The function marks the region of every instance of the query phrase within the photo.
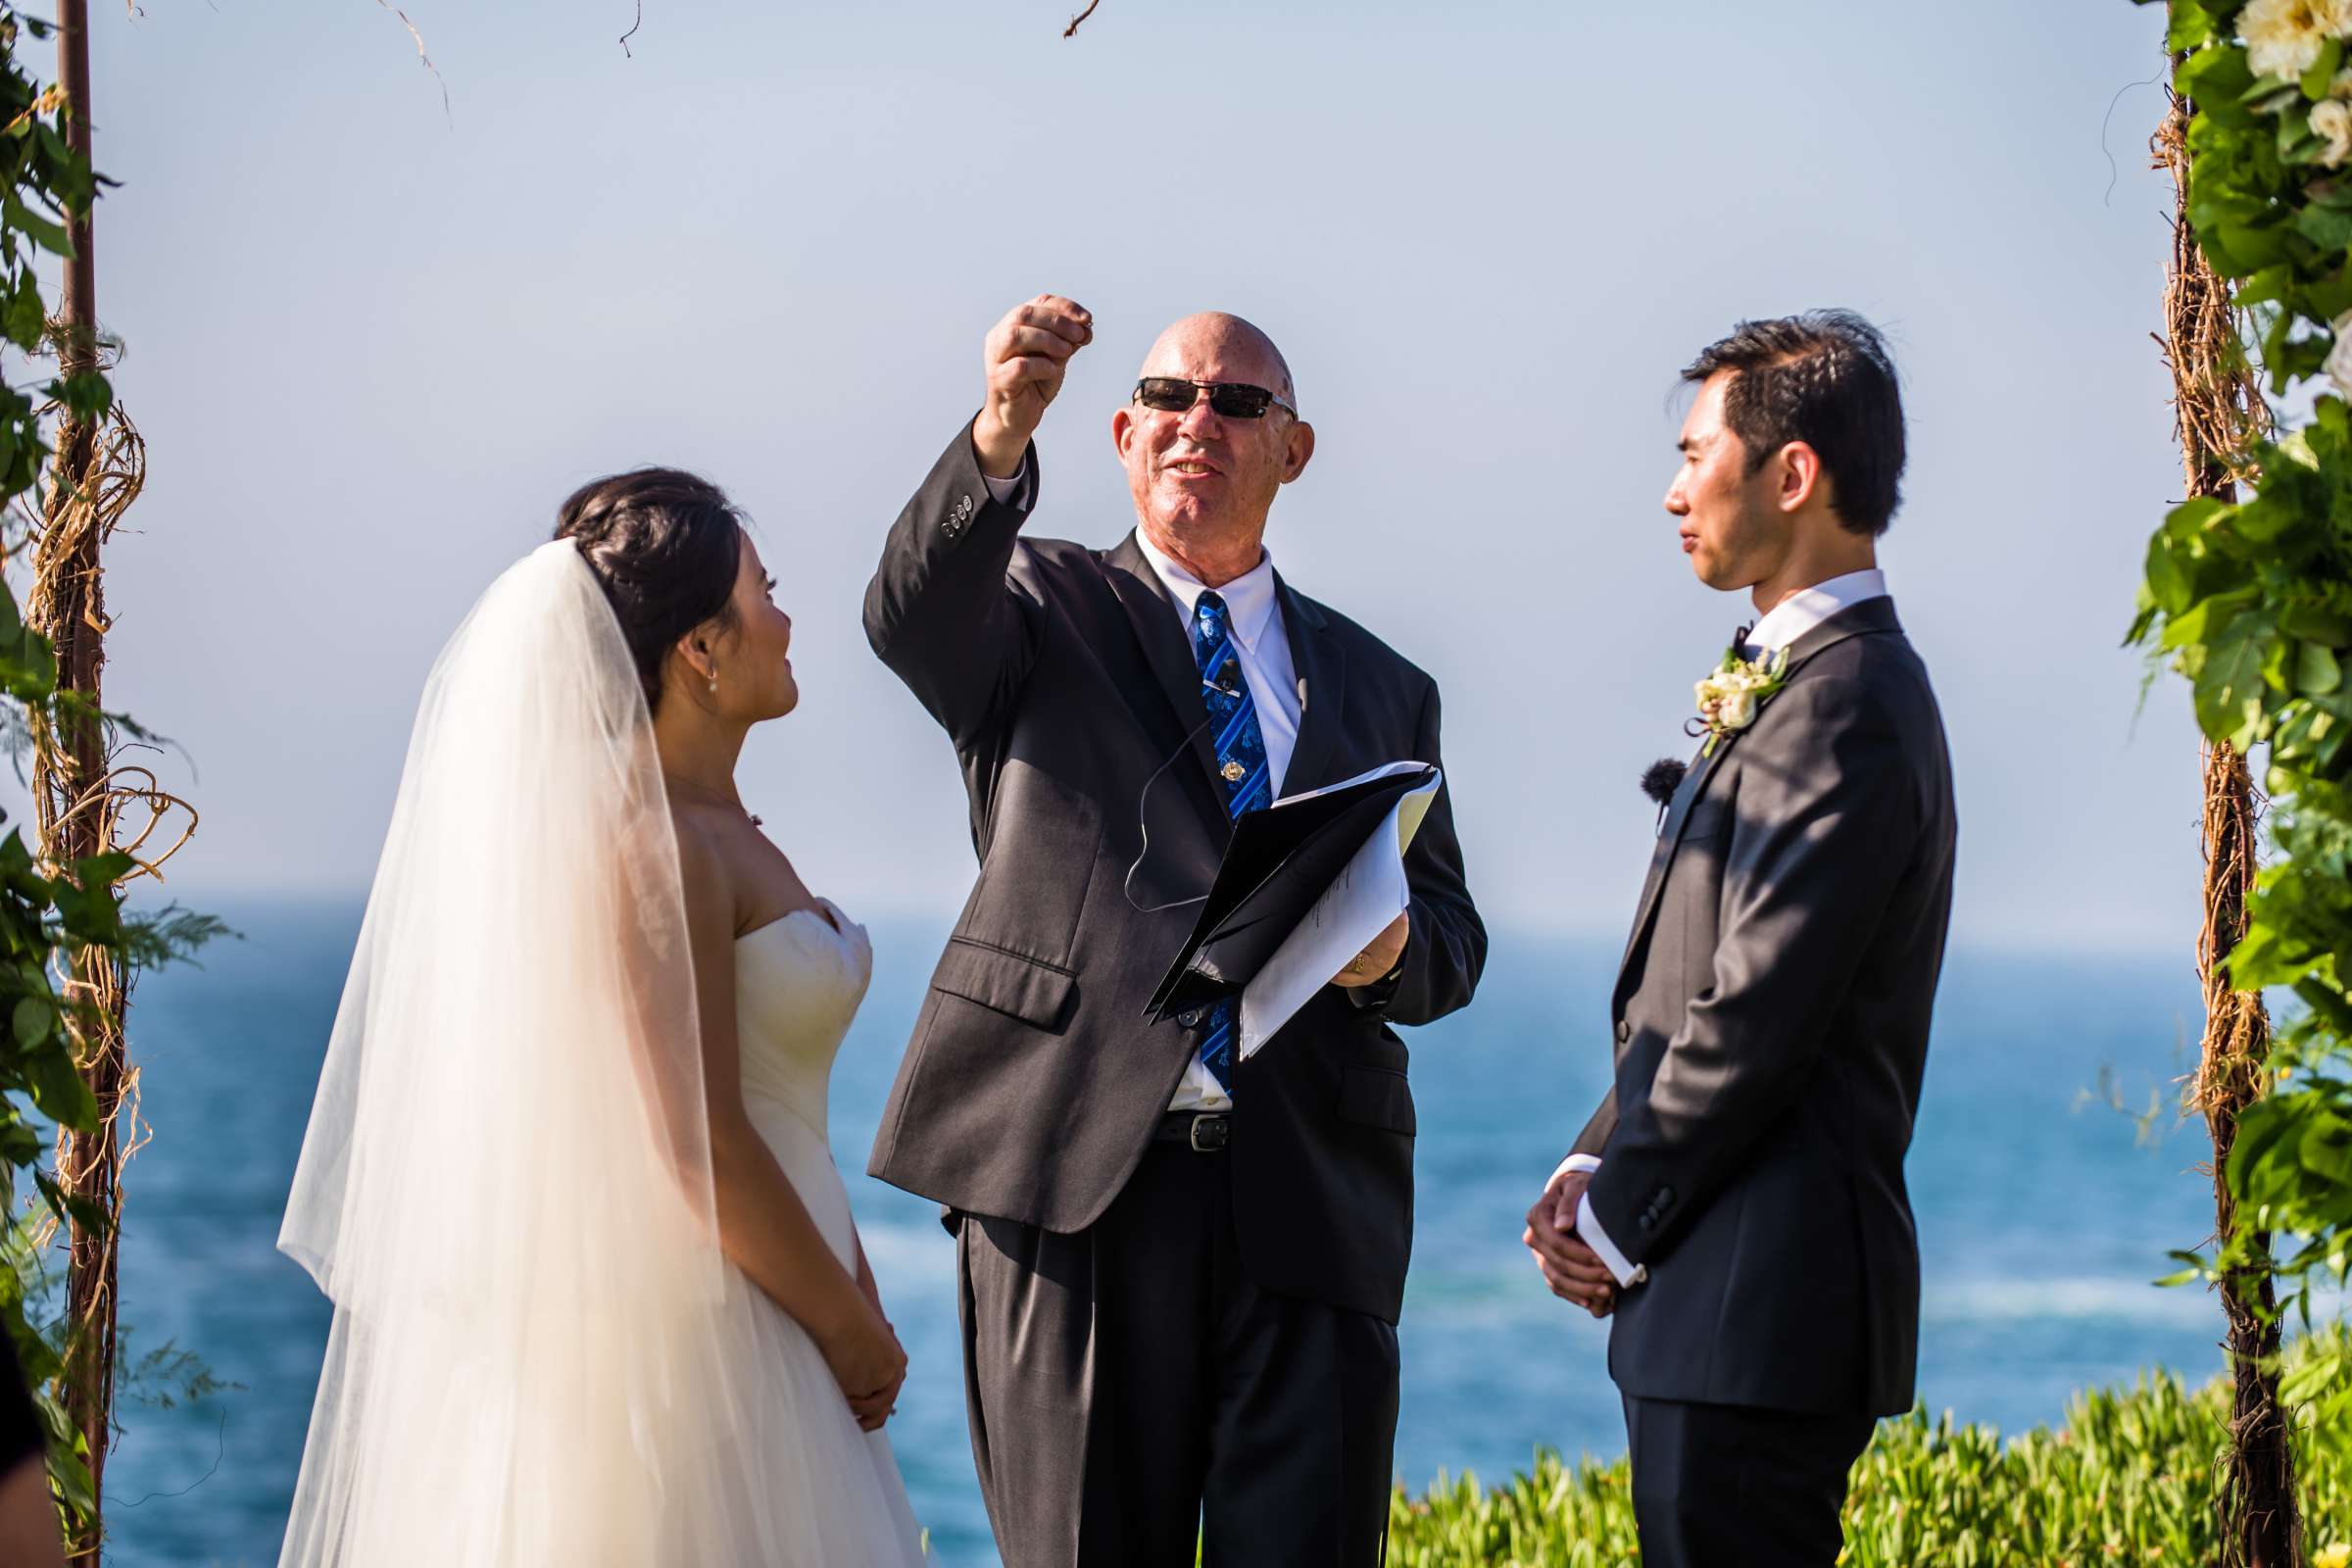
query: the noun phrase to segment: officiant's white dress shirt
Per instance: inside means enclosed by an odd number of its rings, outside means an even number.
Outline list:
[[[1792,594],[1765,615],[1748,634],[1747,642],[1767,654],[1784,649],[1837,612],[1869,600],[1888,596],[1884,572],[1872,568],[1835,577]],[[1646,1280],[1646,1269],[1633,1265],[1600,1227],[1588,1195],[1580,1199],[1575,1231],[1604,1263],[1621,1286],[1631,1287]],[[1572,1153],[1563,1161],[1554,1176],[1572,1171],[1596,1171],[1602,1159],[1587,1153]]]
[[[1259,563],[1250,571],[1215,590],[1224,600],[1245,681],[1253,701],[1266,754],[1270,799],[1278,799],[1297,744],[1302,705],[1270,555],[1261,551]],[[1138,530],[1138,545],[1168,594],[1187,651],[1193,650],[1193,624],[1198,601],[1209,588],[1155,546]],[[1233,1101],[1196,1054],[1171,1099],[1170,1111],[1229,1111]],[[993,498],[1003,504],[1026,503],[1028,470],[1025,464],[1009,480],[982,475]]]
[[[1279,799],[1296,745],[1302,707],[1269,554],[1263,554],[1253,569],[1216,590],[1224,601],[1244,676],[1253,702],[1266,752],[1270,799]],[[1139,531],[1137,543],[1174,604],[1188,650],[1193,646],[1192,627],[1199,598],[1209,589]],[[1171,1111],[1223,1111],[1231,1108],[1232,1100],[1196,1054],[1169,1103]]]

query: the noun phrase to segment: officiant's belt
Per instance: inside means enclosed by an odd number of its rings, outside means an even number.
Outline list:
[[[1231,1139],[1231,1119],[1229,1114],[1221,1112],[1171,1111],[1165,1114],[1155,1134],[1154,1142],[1187,1145],[1196,1152],[1221,1152],[1228,1149]]]

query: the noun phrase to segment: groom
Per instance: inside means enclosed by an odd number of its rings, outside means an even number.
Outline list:
[[[1260,330],[1222,313],[1181,319],[1154,343],[1110,428],[1135,506],[1135,531],[1107,552],[1021,534],[1043,486],[1032,436],[1093,322],[1074,303],[1045,295],[1008,313],[986,339],[987,401],[955,436],[893,527],[864,607],[870,643],[950,736],[964,776],[981,874],[934,975],[872,1150],[871,1174],[942,1202],[956,1236],[969,1425],[979,1479],[1004,1561],[1018,1568],[1191,1568],[1199,1541],[1208,1565],[1374,1565],[1383,1555],[1398,1376],[1396,1331],[1410,1243],[1415,1111],[1396,1024],[1422,1024],[1468,1003],[1487,950],[1443,789],[1405,856],[1410,907],[1257,1053],[1238,1060],[1230,1005],[1150,1025],[1145,1004],[1187,937],[1238,815],[1398,760],[1440,762],[1436,685],[1369,632],[1290,587],[1261,545],[1274,496],[1304,469],[1315,446],[1282,355]]]
[[[1683,465],[1665,500],[1698,578],[1717,590],[1748,589],[1760,617],[1702,721],[1709,738],[1667,806],[1612,1002],[1615,1085],[1528,1216],[1525,1239],[1556,1295],[1614,1319],[1608,1361],[1627,1409],[1637,1525],[1649,1568],[1827,1568],[1838,1557],[1847,1475],[1880,1417],[1913,1404],[1920,1263],[1902,1168],[1916,1110],[1951,897],[1956,819],[1944,737],[1925,668],[1901,630],[1874,551],[1897,504],[1905,437],[1894,369],[1876,330],[1848,312],[1743,323],[1683,372],[1699,389],[1682,432]]]

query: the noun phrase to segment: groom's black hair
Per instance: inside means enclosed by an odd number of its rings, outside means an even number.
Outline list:
[[[684,470],[648,467],[590,481],[565,500],[553,537],[572,540],[602,587],[622,630],[651,710],[659,709],[665,657],[680,639],[709,620],[732,625],[733,593],[741,565],[741,516],[719,487]]]
[[[1719,371],[1736,371],[1725,392],[1725,422],[1743,444],[1751,472],[1785,445],[1801,440],[1814,450],[1831,479],[1831,508],[1845,529],[1872,537],[1886,531],[1900,502],[1899,481],[1905,462],[1905,433],[1896,372],[1882,336],[1867,319],[1848,310],[1819,310],[1778,318],[1740,322],[1731,335],[1707,347],[1683,372],[1683,380],[1701,384]]]

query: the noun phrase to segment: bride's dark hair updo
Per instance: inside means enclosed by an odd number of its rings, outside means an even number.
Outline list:
[[[732,597],[740,566],[742,518],[721,489],[695,475],[674,469],[649,467],[597,479],[576,490],[563,505],[554,538],[572,540],[612,605],[652,710],[662,698],[663,663],[670,649],[696,627],[714,618],[733,623]]]

